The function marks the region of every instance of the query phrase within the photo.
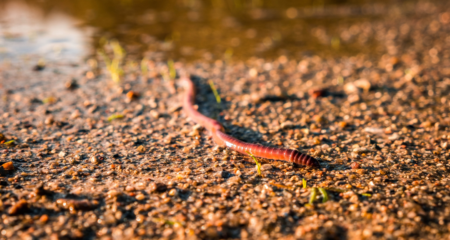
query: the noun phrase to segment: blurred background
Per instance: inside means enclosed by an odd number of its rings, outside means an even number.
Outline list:
[[[407,24],[391,29],[386,19],[395,22],[407,18],[432,14],[439,12],[439,8],[448,7],[448,1],[419,1],[409,0],[401,1],[379,0],[307,0],[303,1],[281,0],[167,0],[163,1],[143,0],[78,0],[70,1],[48,0],[2,0],[0,4],[0,60],[23,58],[32,55],[45,55],[46,59],[62,57],[72,59],[93,55],[107,40],[115,39],[124,47],[129,56],[139,58],[146,57],[158,60],[174,59],[178,61],[185,61],[225,59],[247,59],[251,57],[275,58],[281,55],[297,59],[303,55],[338,56],[369,53],[373,55],[388,54],[398,54],[398,44],[407,45],[415,44],[413,40],[396,43],[390,35],[412,32],[412,26]]]

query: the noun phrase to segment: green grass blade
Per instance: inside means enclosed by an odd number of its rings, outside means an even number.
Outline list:
[[[257,171],[259,176],[262,176],[261,169],[261,165],[257,160],[255,156],[251,153],[247,151],[245,152],[250,155],[253,159],[255,162],[257,167]]]
[[[311,206],[314,202],[316,198],[317,194],[317,188],[313,187],[311,190],[311,196],[310,194],[309,204],[311,204]]]
[[[209,84],[212,90],[218,104],[219,103],[220,105],[221,101],[221,98],[212,80],[209,80]]]
[[[324,188],[318,188],[323,197],[323,198],[322,202],[324,203],[328,201],[329,200],[327,192]]]
[[[118,41],[114,40],[115,41],[111,41],[110,45],[113,50],[114,54],[114,57],[120,59],[122,59],[123,58],[125,54],[125,50],[123,49]]]
[[[148,60],[147,58],[143,58],[140,64],[141,72],[143,76],[147,76],[149,70],[148,67]]]
[[[124,118],[124,115],[122,114],[115,113],[117,114],[113,114],[108,117],[108,121],[110,122],[117,119],[120,119]]]
[[[6,142],[5,141],[4,145],[11,146],[15,144],[15,140],[10,140]]]
[[[169,75],[170,79],[173,80],[176,78],[176,71],[175,69],[173,60],[168,60],[168,61]]]
[[[303,188],[306,189],[307,187],[307,181],[304,179],[302,179]]]

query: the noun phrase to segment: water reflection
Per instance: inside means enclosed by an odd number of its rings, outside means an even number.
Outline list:
[[[67,17],[71,16],[80,21],[80,26],[92,28],[96,30],[92,37],[93,50],[98,47],[101,39],[115,38],[125,46],[128,53],[139,58],[145,57],[164,60],[170,59],[185,60],[201,59],[206,60],[235,58],[244,59],[251,57],[275,57],[281,55],[297,58],[305,54],[330,55],[352,55],[363,52],[374,54],[387,52],[386,48],[378,42],[374,23],[381,18],[398,19],[400,15],[427,13],[432,4],[410,0],[393,2],[380,0],[373,1],[353,0],[290,1],[286,0],[273,1],[265,0],[168,0],[164,1],[124,0],[119,1],[99,0],[86,0],[68,1],[46,0],[42,1],[24,0],[27,4],[48,14],[57,12],[66,14],[64,20],[47,17],[45,23],[41,28],[53,40],[44,42],[55,44],[56,36],[51,36],[53,32],[59,34],[67,52],[76,51],[73,55],[80,55],[84,31],[75,31]],[[8,52],[31,52],[27,47],[17,46],[19,41],[11,41],[4,35],[1,45]],[[30,40],[30,34],[37,37],[38,29],[19,34]],[[50,48],[43,43],[36,43],[33,48],[41,49]],[[9,25],[15,29],[17,25],[9,20]],[[6,13],[13,12],[7,9]],[[17,2],[10,0],[6,2]]]
[[[73,18],[59,11],[54,11],[48,14],[46,14],[40,9],[21,2],[12,1],[0,6],[0,60],[13,60],[32,58],[42,58],[46,60],[65,60],[76,61],[87,54],[88,45],[86,32],[82,32],[76,25],[77,21]]]

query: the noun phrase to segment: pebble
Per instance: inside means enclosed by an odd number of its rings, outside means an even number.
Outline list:
[[[20,200],[16,203],[9,209],[8,214],[12,215],[16,215],[25,213],[29,208],[29,204],[26,200],[22,199],[23,200]]]
[[[7,171],[11,171],[15,170],[15,168],[13,162],[7,162],[3,164],[2,165],[3,169]]]

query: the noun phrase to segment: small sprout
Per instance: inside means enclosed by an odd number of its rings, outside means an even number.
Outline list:
[[[175,69],[173,60],[168,60],[167,65],[168,63],[169,72],[169,76],[171,80],[175,79],[176,77],[176,71]]]
[[[123,63],[123,59],[125,55],[125,51],[121,46],[118,41],[111,41],[109,45],[109,46],[113,51],[113,58],[112,60],[108,57],[104,51],[105,50],[99,50],[98,53],[104,60],[108,70],[110,73],[112,80],[117,83],[121,81],[121,76],[123,75],[123,71],[122,67]],[[106,45],[106,41],[105,39],[101,39],[103,43],[103,45]]]
[[[318,188],[323,197],[323,198],[322,202],[324,203],[328,201],[329,198],[328,197],[326,190],[323,188]]]
[[[42,100],[43,103],[46,104],[54,104],[56,102],[56,98],[52,96],[51,96],[49,97],[48,97]]]
[[[340,41],[339,37],[332,37],[331,40],[331,44],[332,48],[335,48],[333,49],[338,50],[340,47]]]
[[[108,117],[108,121],[110,122],[117,119],[121,119],[125,117],[124,116],[123,114],[115,113],[117,114],[112,114],[112,115]]]
[[[316,200],[317,192],[317,188],[313,187],[311,190],[311,196],[310,194],[309,204],[313,205],[315,198]]]
[[[116,40],[112,41],[111,40],[110,46],[112,47],[114,54],[115,57],[118,58],[122,59],[124,57],[125,53],[124,49],[121,47],[120,43]]]
[[[217,103],[219,103],[220,105],[221,101],[221,98],[212,80],[209,80],[209,83],[212,90],[216,99]]]
[[[140,64],[141,70],[143,76],[147,76],[149,70],[148,65],[148,60],[147,58],[143,58]]]
[[[344,83],[344,78],[341,76],[340,75],[337,79],[337,81],[339,85],[343,85]]]
[[[248,154],[252,157],[256,164],[257,168],[258,175],[262,177],[261,170],[261,165],[257,160],[255,156],[251,153],[247,151],[246,150],[247,154]]]
[[[224,58],[227,60],[230,60],[233,55],[233,49],[231,48],[227,48],[224,54]]]
[[[303,188],[306,189],[307,187],[307,181],[304,179],[302,179]]]
[[[372,195],[368,193],[363,193],[360,195],[367,197],[371,197]]]
[[[3,144],[7,146],[11,146],[15,145],[15,140],[10,140],[8,141],[7,141]]]

